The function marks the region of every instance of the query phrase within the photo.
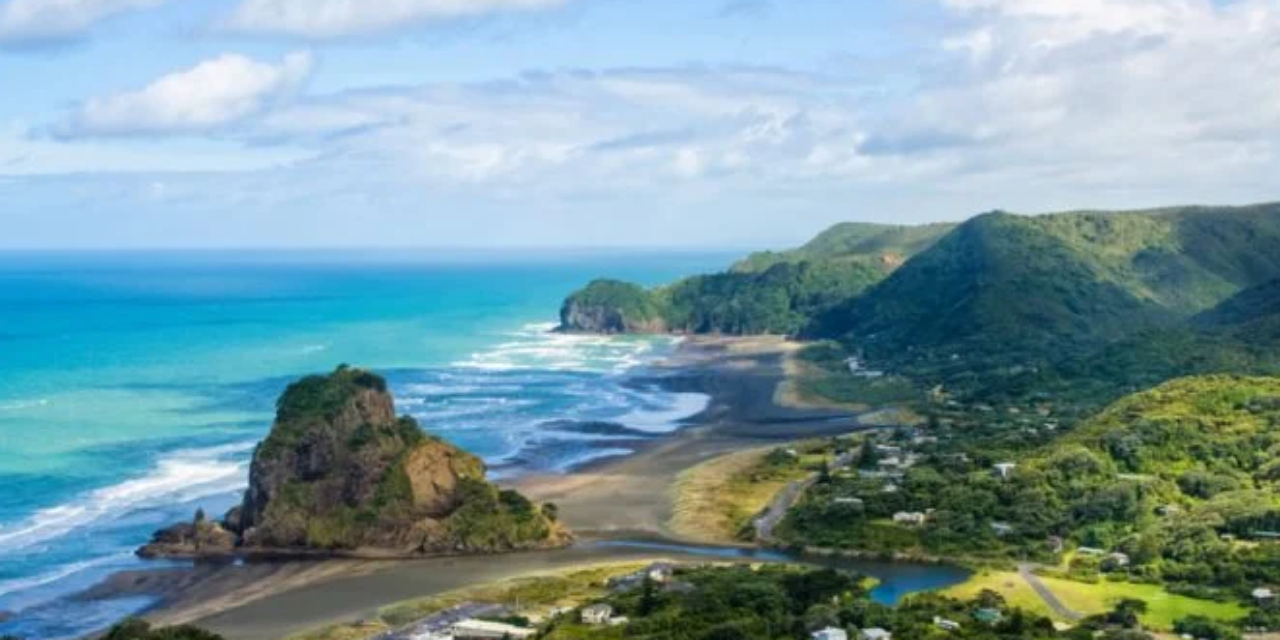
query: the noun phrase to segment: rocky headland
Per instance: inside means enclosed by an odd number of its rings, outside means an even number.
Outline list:
[[[570,540],[551,505],[536,505],[516,491],[502,490],[487,481],[483,461],[443,440],[426,435],[411,417],[397,417],[384,379],[370,372],[344,366],[328,375],[307,377],[289,386],[277,403],[277,416],[268,437],[256,447],[250,471],[250,483],[242,503],[216,522],[198,512],[193,520],[161,530],[137,553],[144,557],[210,558],[251,555],[331,555],[385,557],[497,552],[559,546]]]

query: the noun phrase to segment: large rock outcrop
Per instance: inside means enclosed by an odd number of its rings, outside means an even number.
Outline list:
[[[597,280],[567,297],[563,304],[560,313],[560,331],[575,333],[632,334],[665,333],[667,329],[659,304],[652,293],[635,284],[609,280]]]
[[[502,491],[485,480],[486,468],[480,459],[442,440],[425,435],[412,418],[395,416],[393,401],[382,378],[367,371],[341,367],[328,376],[311,376],[289,386],[278,402],[276,420],[268,437],[255,450],[243,504],[219,523],[180,525],[158,532],[152,543],[138,552],[147,556],[199,556],[228,553],[228,545],[237,552],[328,552],[402,555],[513,550],[561,544],[567,536],[551,516],[555,510],[537,507],[515,491]]]

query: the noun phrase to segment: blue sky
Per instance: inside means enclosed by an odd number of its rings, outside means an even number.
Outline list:
[[[330,0],[0,0],[0,248],[419,246],[786,246],[840,220],[911,222],[956,219],[995,208],[1029,212],[1192,203],[1242,203],[1274,199],[1280,134],[1280,1],[1262,0]]]

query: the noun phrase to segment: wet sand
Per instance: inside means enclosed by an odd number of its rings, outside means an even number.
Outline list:
[[[235,640],[271,640],[329,624],[356,621],[389,603],[527,574],[584,564],[655,557],[655,551],[624,547],[591,545],[591,541],[637,537],[676,540],[666,525],[671,518],[673,486],[679,473],[713,456],[775,442],[849,433],[860,427],[857,417],[841,411],[780,406],[775,400],[778,384],[784,380],[783,357],[795,346],[778,338],[691,338],[670,361],[658,366],[653,375],[672,390],[707,393],[711,398],[706,410],[686,427],[664,438],[638,443],[636,455],[594,463],[565,475],[521,478],[511,484],[537,500],[555,502],[563,519],[583,543],[567,549],[506,555],[402,561],[348,561],[298,562],[135,572],[115,576],[84,596],[98,598],[145,594],[163,598],[147,617],[160,624],[193,623]]]

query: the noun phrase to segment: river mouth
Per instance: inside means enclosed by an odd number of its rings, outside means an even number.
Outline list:
[[[875,578],[879,582],[870,593],[871,600],[892,607],[912,594],[946,589],[966,582],[973,574],[968,570],[954,565],[904,561],[883,561],[801,553],[775,549],[692,544],[656,539],[620,539],[590,542],[580,545],[588,548],[640,550],[731,561],[752,561],[766,563],[788,563],[852,571]]]

